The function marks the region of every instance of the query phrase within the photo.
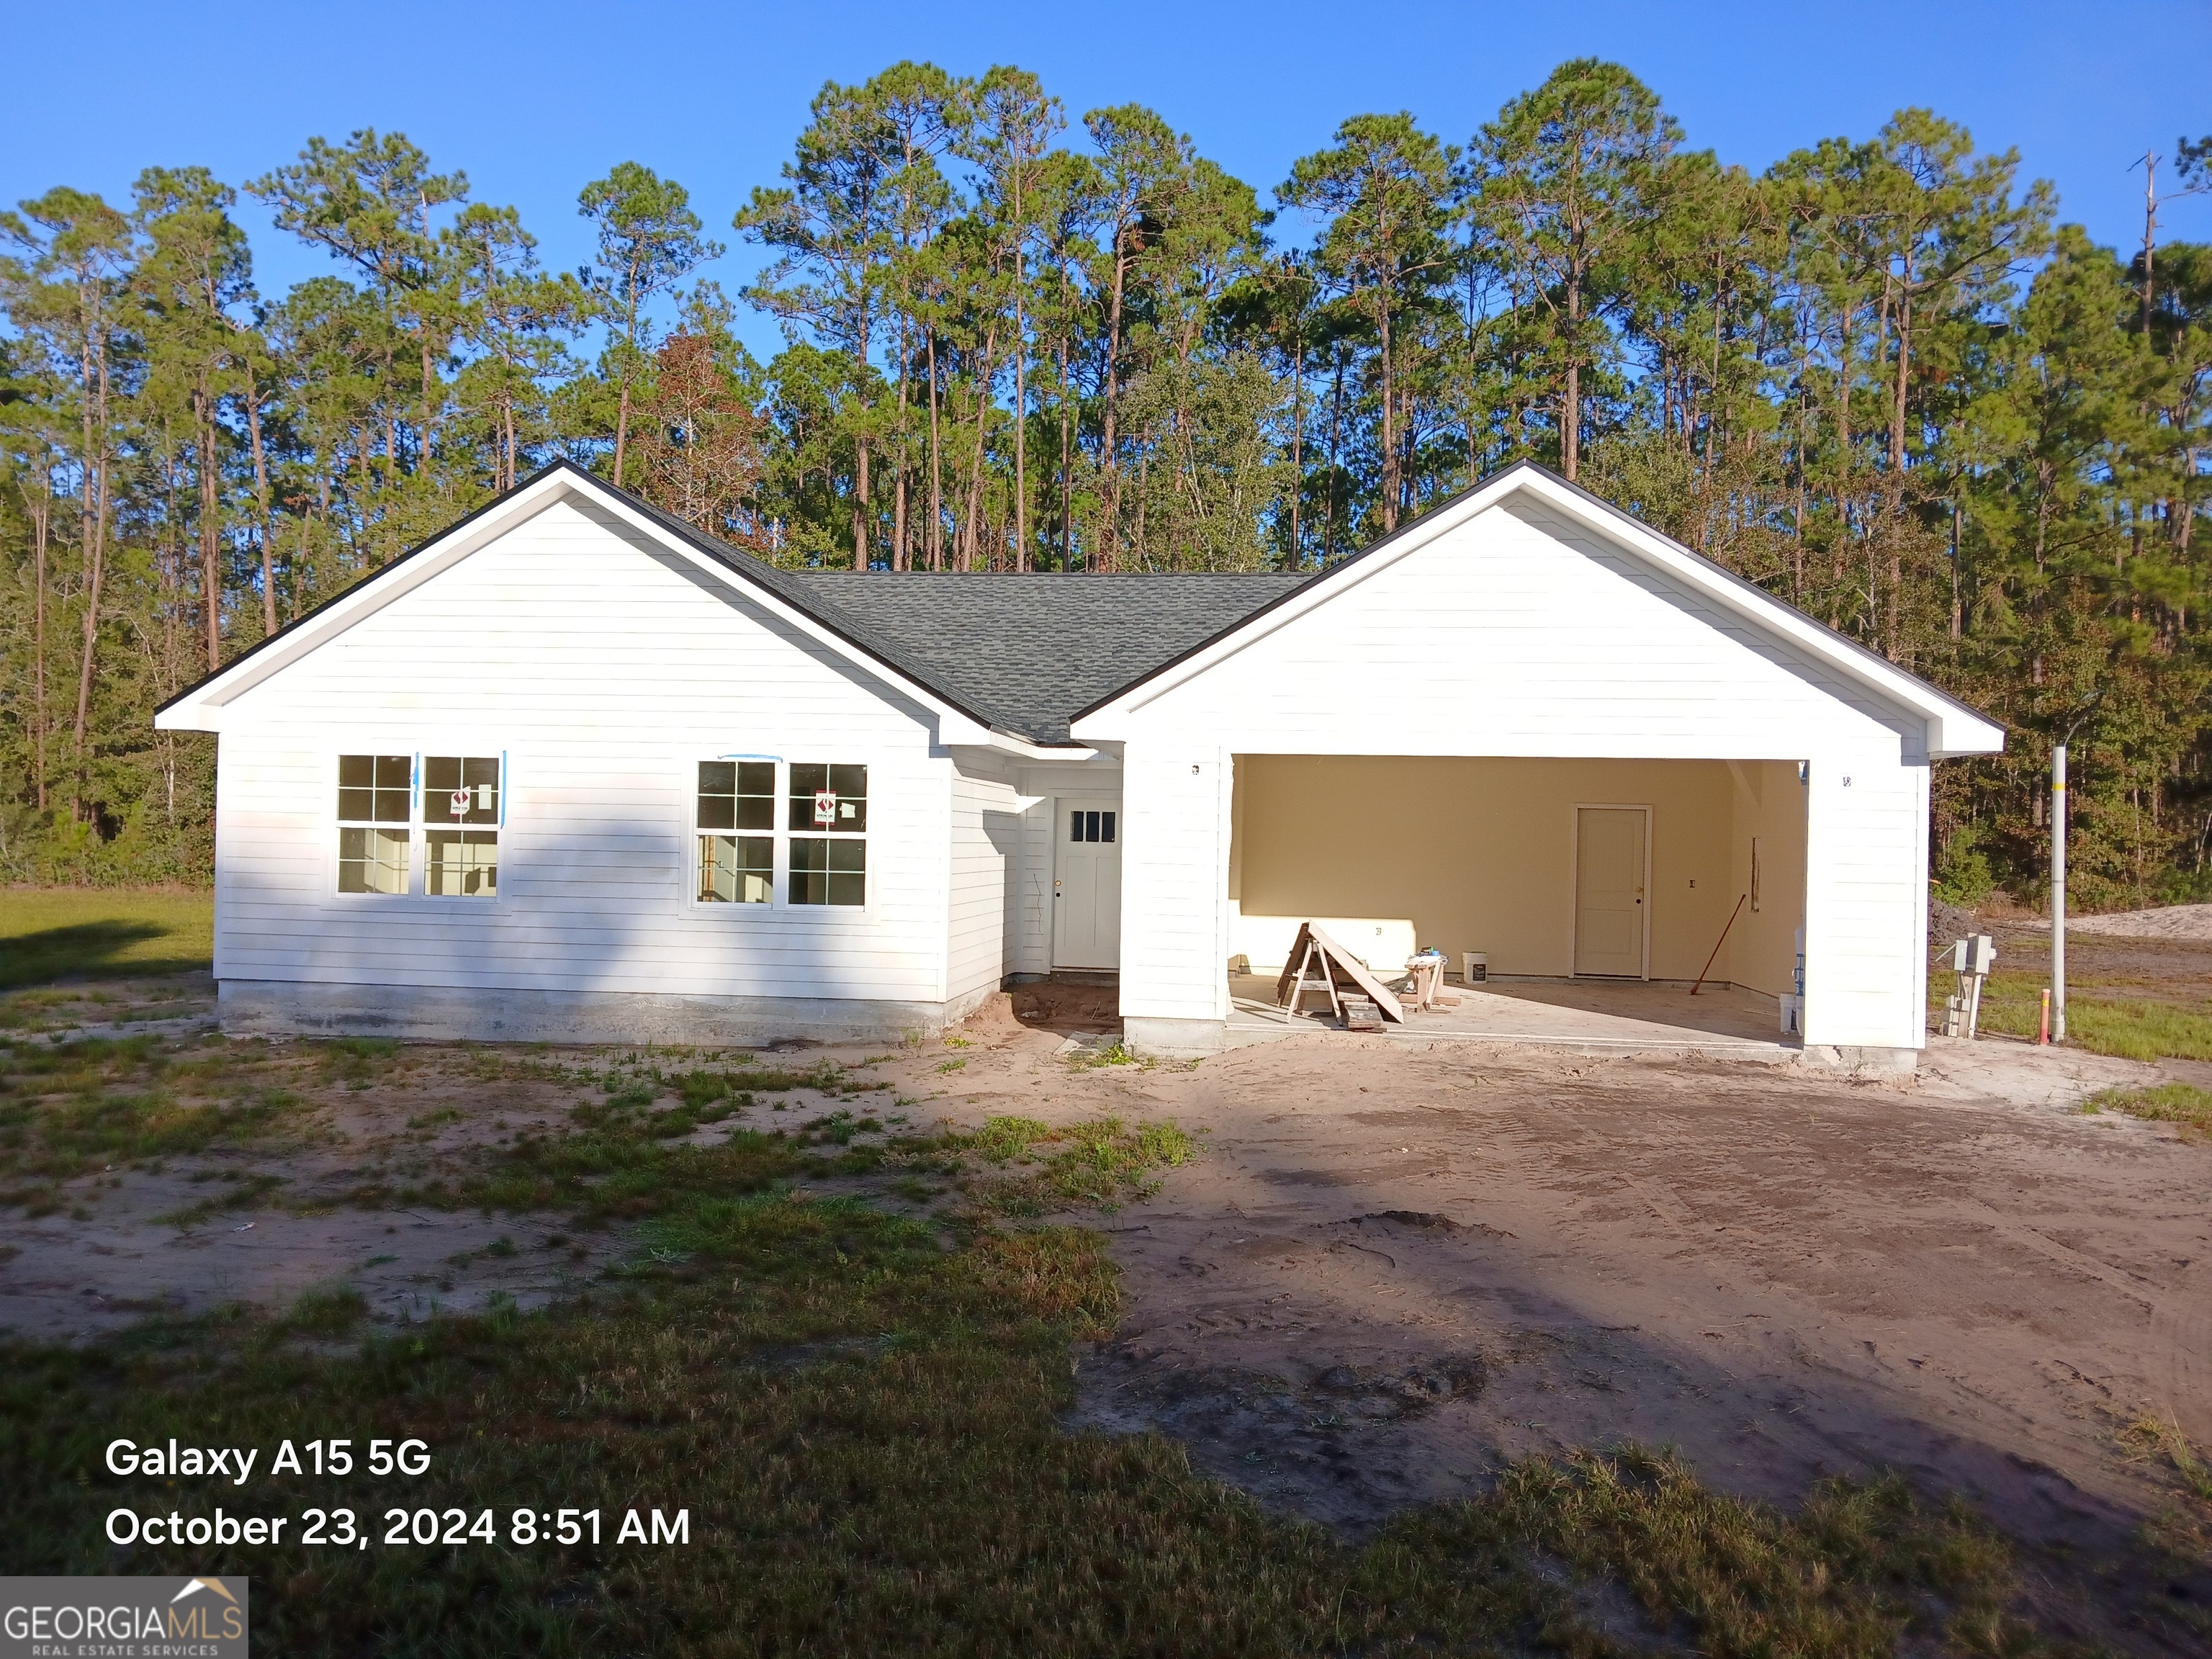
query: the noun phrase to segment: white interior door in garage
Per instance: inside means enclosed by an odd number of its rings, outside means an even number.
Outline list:
[[[1577,806],[1573,973],[1578,975],[1642,977],[1646,972],[1646,943],[1649,917],[1646,872],[1650,809],[1640,806]]]
[[[1059,800],[1055,836],[1054,968],[1117,971],[1120,964],[1121,853],[1119,802],[1111,799],[1062,798]]]

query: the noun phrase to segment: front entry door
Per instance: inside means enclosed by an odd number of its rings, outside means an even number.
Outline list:
[[[1058,806],[1054,873],[1054,968],[1118,971],[1121,910],[1121,811],[1115,800],[1060,798]]]
[[[1647,913],[1644,871],[1648,808],[1577,807],[1574,973],[1580,975],[1641,977],[1644,971],[1644,947]]]

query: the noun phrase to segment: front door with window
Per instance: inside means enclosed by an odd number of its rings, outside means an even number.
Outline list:
[[[1577,975],[1638,977],[1643,975],[1647,915],[1645,871],[1648,808],[1577,807],[1576,850],[1574,969]]]
[[[1121,909],[1121,813],[1117,801],[1064,798],[1058,800],[1054,872],[1054,968],[1105,970],[1118,970]]]

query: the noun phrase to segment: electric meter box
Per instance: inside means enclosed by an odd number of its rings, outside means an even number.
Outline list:
[[[1954,942],[1952,956],[1952,972],[1965,975],[1985,975],[1992,970],[1996,953],[1993,938],[1987,934],[1978,934]]]

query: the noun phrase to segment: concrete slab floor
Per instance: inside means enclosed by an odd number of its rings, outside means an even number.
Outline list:
[[[1425,1040],[1510,1041],[1604,1050],[1692,1050],[1780,1060],[1798,1054],[1800,1046],[1780,1037],[1775,1000],[1724,984],[1707,984],[1692,998],[1689,985],[1643,981],[1494,980],[1473,986],[1449,983],[1458,1005],[1415,1015],[1404,1025],[1388,1028],[1390,1035]],[[1231,975],[1231,1042],[1263,1041],[1325,1029],[1311,1018],[1293,1018],[1274,1005],[1276,978],[1267,975]]]

